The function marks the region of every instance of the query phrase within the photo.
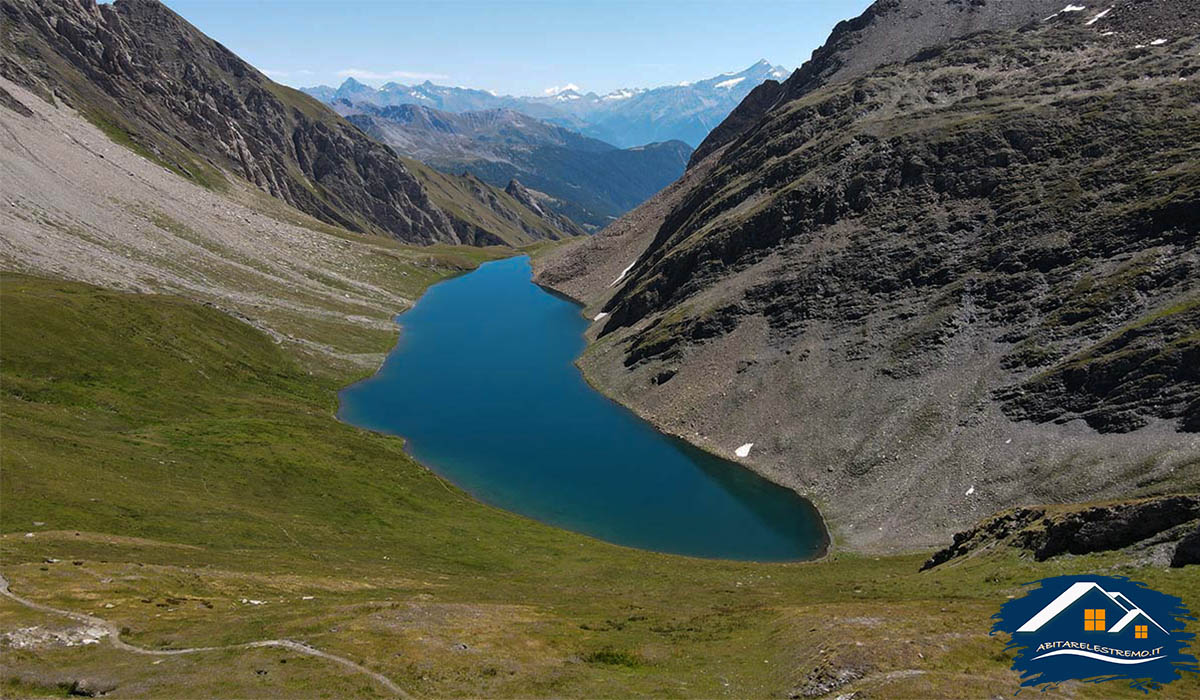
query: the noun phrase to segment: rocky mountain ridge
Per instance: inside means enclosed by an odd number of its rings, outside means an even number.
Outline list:
[[[411,243],[502,243],[512,232],[483,230],[472,223],[457,222],[431,199],[422,184],[387,148],[375,142],[306,95],[274,83],[155,0],[124,0],[100,6],[89,0],[4,0],[0,5],[4,20],[5,56],[0,65],[1,75],[48,98],[66,101],[113,136],[178,173],[211,187],[222,188],[226,170],[302,211],[349,230],[391,236]],[[545,236],[562,235],[542,225]]]
[[[1021,26],[1059,12],[1064,5],[1058,0],[1021,0],[1017,2],[978,0],[882,0],[873,3],[858,17],[838,23],[825,43],[814,51],[810,59],[784,81],[767,81],[744,101],[696,148],[693,163],[732,141],[763,118],[767,112],[824,85],[852,79],[880,66],[905,60],[924,49],[942,44],[951,39],[983,31]]]
[[[838,539],[854,548],[872,549],[931,543],[1002,505],[1147,495],[1197,487],[1200,477],[1197,287],[1200,177],[1196,152],[1196,3],[1142,2],[1064,12],[1036,3],[941,3],[877,2],[864,16],[839,28],[817,56],[842,53],[837,66],[864,66],[875,60],[841,47],[854,32],[890,16],[896,31],[935,42],[898,61],[846,77],[820,78],[787,99],[752,94],[724,137],[719,132],[657,215],[646,207],[613,227],[622,259],[612,260],[606,234],[542,262],[539,279],[587,302],[594,342],[580,362],[589,379],[669,431],[732,458],[734,447],[753,442],[747,465],[818,500]],[[978,14],[957,24],[966,35],[944,39],[941,10]],[[829,72],[805,65],[788,83]],[[1140,16],[1159,17],[1150,41]]]
[[[567,216],[557,212],[564,207],[564,203],[545,193],[528,188],[514,178],[508,184],[505,189],[506,193],[530,209],[538,213],[549,220],[558,228],[573,235],[586,235],[587,231],[583,229]]]
[[[624,88],[602,95],[570,87],[540,96],[517,97],[468,88],[441,86],[428,81],[412,86],[391,82],[377,89],[348,77],[339,87],[321,86],[302,88],[304,92],[330,104],[340,100],[383,107],[405,104],[414,104],[454,113],[501,109],[509,109],[571,129],[624,149],[650,143],[680,140],[694,148],[756,86],[768,80],[781,80],[789,74],[786,69],[761,60],[741,71],[732,72],[697,81],[652,88]]]
[[[448,173],[470,173],[499,188],[515,178],[553,198],[546,203],[559,216],[566,216],[594,231],[644,201],[681,175],[692,150],[684,143],[675,141],[622,149],[509,109],[454,113],[409,104],[381,107],[338,100],[332,103],[333,108],[373,138],[391,146],[399,154],[420,160]]]

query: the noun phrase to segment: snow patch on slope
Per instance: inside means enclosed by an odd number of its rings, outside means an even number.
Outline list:
[[[1060,14],[1074,12],[1079,12],[1085,10],[1087,7],[1080,5],[1073,5],[1069,4],[1061,10],[1043,19],[1044,22],[1054,18]]]
[[[1113,7],[1109,7],[1109,8],[1098,13],[1085,23],[1085,26],[1090,26],[1106,16],[1112,11]]]
[[[636,263],[636,261],[628,265],[619,275],[609,286],[612,287],[621,282]]]

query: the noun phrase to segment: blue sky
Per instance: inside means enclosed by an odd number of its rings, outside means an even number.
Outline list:
[[[858,15],[870,0],[773,0],[751,3],[722,0],[512,0],[485,2],[477,0],[405,0],[397,2],[350,0],[164,0],[174,11],[280,82],[295,86],[338,84],[350,75],[369,83],[425,81],[493,90],[502,94],[540,94],[548,88],[569,83],[602,93],[621,87],[648,87],[704,78],[745,68],[761,58],[793,69],[807,59],[837,21]]]

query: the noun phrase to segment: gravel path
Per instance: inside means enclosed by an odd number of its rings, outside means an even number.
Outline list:
[[[369,676],[396,696],[407,698],[413,697],[384,675],[373,671],[346,658],[325,652],[296,641],[284,639],[273,639],[230,645],[162,650],[148,649],[132,645],[120,639],[120,631],[114,623],[91,615],[56,608],[31,601],[14,594],[6,577],[0,574],[0,594],[30,609],[65,616],[82,623],[102,628],[107,631],[107,637],[116,649],[132,653],[154,656],[170,656],[223,650],[271,647],[285,649],[335,662],[355,672]]]

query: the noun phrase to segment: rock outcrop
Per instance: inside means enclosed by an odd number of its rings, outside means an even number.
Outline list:
[[[1084,554],[1160,545],[1172,550],[1171,563],[1173,567],[1197,562],[1198,529],[1200,525],[1200,495],[1179,495],[1124,503],[1074,507],[1017,508],[997,514],[973,528],[956,534],[951,546],[937,552],[922,566],[922,570],[930,569],[952,560],[1002,545],[1030,552],[1039,562],[1064,554]]]
[[[1196,564],[1200,564],[1200,524],[1197,525],[1181,539],[1175,549],[1171,562],[1171,567],[1179,567]]]

